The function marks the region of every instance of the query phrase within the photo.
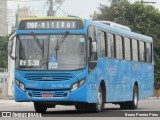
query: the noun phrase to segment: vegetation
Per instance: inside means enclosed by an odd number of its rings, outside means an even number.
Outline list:
[[[156,81],[160,81],[160,39],[160,11],[151,5],[145,4],[141,4],[140,2],[136,2],[132,4],[127,0],[110,0],[111,3],[110,6],[100,4],[99,9],[97,12],[96,10],[92,16],[91,14],[92,19],[99,20],[113,21],[117,23],[125,25],[131,28],[132,30],[132,31],[147,35],[152,37],[154,41],[154,49],[155,67],[155,79]]]
[[[9,40],[8,36],[4,37],[0,37],[0,68],[7,68],[8,64],[8,54],[7,56],[8,52],[7,53],[8,45],[8,38]]]

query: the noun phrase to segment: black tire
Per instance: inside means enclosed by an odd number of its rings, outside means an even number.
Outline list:
[[[34,102],[34,107],[36,112],[39,113],[45,113],[47,109],[47,107],[43,104],[37,103],[39,102]]]
[[[138,105],[138,97],[139,99],[138,89],[137,85],[135,85],[133,91],[133,100],[132,101],[124,102],[120,103],[120,108],[123,109],[133,109],[133,110],[137,109]]]
[[[120,108],[123,109],[129,109],[129,105],[128,102],[123,102],[121,103],[120,104]]]
[[[133,96],[133,100],[129,102],[129,108],[132,109],[137,109],[138,105],[139,94],[138,93],[138,88],[136,84],[134,87]]]
[[[75,106],[76,110],[80,111],[83,110],[87,110],[87,108],[88,104],[78,103],[80,104],[76,104]]]
[[[88,109],[89,107],[89,111],[96,112],[101,112],[104,108],[104,96],[103,95],[101,86],[99,87],[98,96],[98,102],[93,104],[89,104]]]

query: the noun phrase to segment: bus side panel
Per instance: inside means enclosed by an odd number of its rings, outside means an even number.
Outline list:
[[[109,88],[107,87],[111,87],[107,85],[109,85],[109,79],[107,71],[108,64],[106,64],[107,58],[101,58],[99,59],[98,59],[96,68],[92,71],[89,74],[88,81],[89,79],[89,91],[88,96],[89,94],[89,99],[90,103],[96,103],[97,101],[97,99],[98,89],[102,80],[104,80],[106,89],[106,95],[110,94],[109,95],[109,97],[111,92],[108,92]],[[115,87],[113,83],[112,86],[113,84],[112,88],[113,88],[112,90],[114,91],[114,87]]]
[[[131,66],[130,62],[128,62],[120,60],[108,59],[105,65],[106,76],[105,76],[107,80],[108,85],[107,90],[107,102],[114,102],[127,101],[131,100],[132,93],[131,88],[132,83],[131,74]]]
[[[96,97],[99,85],[101,80],[103,80],[105,81],[106,89],[106,102],[113,102],[128,101],[132,100],[132,92],[133,94],[132,84],[133,82],[131,78],[131,62],[129,62],[117,60],[105,58],[100,58],[102,59],[98,59],[97,66],[90,74],[90,83],[93,83],[92,89],[90,93],[90,99],[92,96],[92,100],[95,99],[94,102],[97,98]]]
[[[153,65],[151,64],[143,64],[142,72],[141,87],[140,86],[141,90],[141,91],[139,95],[139,99],[144,99],[148,97],[153,95],[154,87],[154,78],[153,69]]]
[[[131,70],[132,68],[132,84],[131,91],[132,95],[131,100],[133,100],[133,91],[135,83],[137,82],[138,86],[138,89],[142,88],[141,87],[141,83],[142,69],[142,64],[141,64],[137,62],[131,62],[132,66]],[[140,93],[141,93],[141,92],[140,91]]]
[[[121,81],[119,81],[120,86],[121,85],[123,93],[123,99],[122,97],[121,101],[127,101],[131,100],[132,96],[132,80],[131,75],[132,77],[132,72],[131,67],[132,67],[130,62],[126,61],[120,62],[121,65],[120,66],[119,74],[120,73],[122,77],[121,76]],[[119,94],[121,95],[120,92]]]
[[[88,94],[89,98],[88,96],[89,100],[89,103],[97,103],[97,101],[98,97],[97,97],[99,85],[102,77],[101,78],[101,73],[99,67],[97,66],[94,70],[89,73],[88,79],[89,85]]]
[[[153,66],[151,65],[134,62],[122,61],[103,58],[104,59],[99,59],[98,62],[97,67],[90,73],[89,78],[90,87],[89,92],[89,100],[91,103],[95,103],[97,100],[97,94],[99,85],[101,80],[105,80],[106,88],[106,102],[116,102],[131,101],[133,98],[133,90],[135,82],[139,83],[138,84],[139,94],[139,99],[143,99],[153,95]]]

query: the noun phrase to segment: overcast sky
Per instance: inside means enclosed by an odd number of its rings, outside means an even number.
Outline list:
[[[66,13],[77,16],[85,18],[90,18],[89,16],[94,13],[95,9],[96,10],[100,3],[104,4],[108,4],[109,6],[109,0],[65,0],[65,1],[60,8],[66,12],[62,12],[60,9],[58,10],[56,15],[61,16],[66,15]],[[39,16],[45,16],[48,9],[48,4],[45,3],[49,0],[9,0],[8,5],[9,12],[10,11],[12,11],[10,16],[14,16],[16,10],[19,4],[20,7],[26,6],[26,7],[30,6],[31,9],[34,10],[34,13]],[[158,2],[153,6],[157,6],[155,7],[160,8],[160,0],[142,0],[144,1],[153,1]],[[129,0],[132,2],[138,1],[142,1],[140,0]],[[20,2],[10,2],[12,1],[22,1]],[[54,8],[56,9],[55,5]]]
[[[90,15],[94,13],[95,9],[96,10],[100,3],[109,5],[109,0],[65,0],[65,1],[60,8],[66,12],[67,13],[61,12],[63,11],[59,10],[58,11],[56,15],[59,16],[63,16],[67,14],[78,16],[84,18],[90,18]],[[13,22],[15,18],[15,12],[19,4],[19,7],[25,7],[23,6],[29,7],[30,5],[31,10],[34,10],[34,13],[38,16],[46,16],[46,12],[48,11],[48,4],[45,3],[49,0],[9,0],[8,4],[8,8],[10,12],[9,17],[8,23],[10,26],[14,24]],[[160,9],[160,0],[142,0],[144,1],[152,1],[157,2],[157,3],[153,5]],[[138,1],[142,1],[140,0],[129,0],[132,2]],[[16,1],[22,1],[20,2],[14,2]],[[56,9],[55,5],[54,8]]]
[[[96,10],[100,3],[106,3],[107,0],[65,0],[65,1],[60,8],[66,12],[67,13],[72,15],[79,16],[85,18],[89,18],[90,13],[91,15]],[[42,16],[46,15],[46,11],[48,10],[47,7],[48,9],[48,4],[46,4],[46,1],[48,0],[40,0],[38,1],[34,0],[36,1],[28,0],[20,0],[21,1],[32,1],[30,2],[8,2],[8,9],[12,9],[14,13],[14,11],[17,9],[18,4],[20,7],[27,6],[25,7],[30,6],[30,8],[34,10],[34,11],[38,16]],[[59,9],[57,13],[58,17],[60,15],[66,15],[65,13],[60,10]],[[19,0],[15,0],[15,1],[19,1]],[[56,8],[55,6],[54,8]]]

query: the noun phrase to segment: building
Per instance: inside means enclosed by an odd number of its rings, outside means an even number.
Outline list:
[[[18,6],[18,8],[16,12],[16,22],[19,23],[17,22],[24,18],[35,17],[34,10],[31,10],[30,7],[25,7],[25,6],[21,8]]]
[[[4,69],[0,68],[0,98],[3,98],[8,96],[8,73],[6,69]]]
[[[0,36],[4,36],[8,35],[8,25],[7,12],[8,14],[7,5],[7,0],[0,0]]]

